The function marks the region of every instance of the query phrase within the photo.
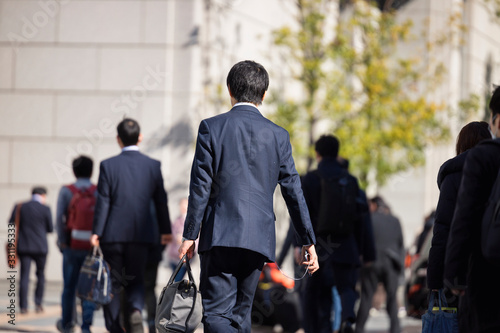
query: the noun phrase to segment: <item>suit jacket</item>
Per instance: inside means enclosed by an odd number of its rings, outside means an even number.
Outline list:
[[[53,225],[51,213],[49,207],[38,202],[38,201],[33,200],[23,203],[21,206],[17,245],[17,252],[20,254],[48,254],[48,249],[46,234],[53,231]],[[14,223],[16,214],[17,206],[13,210],[10,220],[10,223]]]
[[[145,243],[153,243],[155,239],[155,220],[151,218],[150,205],[152,199],[154,203],[156,211],[159,234],[170,234],[170,222],[167,204],[167,195],[164,188],[162,175],[159,162],[148,157],[137,151],[124,151],[119,155],[108,159],[101,162],[97,188],[98,194],[94,216],[93,233],[98,235],[102,243],[130,242]]]
[[[277,184],[279,184],[294,226],[302,245],[315,244],[315,238],[311,225],[308,210],[302,193],[299,176],[294,165],[288,132],[262,116],[256,107],[244,104],[235,106],[228,112],[202,121],[199,128],[195,154],[191,174],[189,201],[183,236],[188,239],[196,239],[201,230],[199,245],[199,253],[204,252],[215,246],[242,248],[262,254],[270,261],[275,260],[275,216],[273,210],[273,195]]]
[[[404,263],[404,244],[402,231],[400,221],[392,215],[376,211],[371,214],[372,219],[374,236],[377,254],[377,258],[374,266],[382,268],[395,270],[399,272],[402,270]]]

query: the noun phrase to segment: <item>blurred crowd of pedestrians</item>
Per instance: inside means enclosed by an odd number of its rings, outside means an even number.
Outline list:
[[[55,325],[60,332],[74,332],[78,321],[82,332],[90,332],[96,304],[77,298],[76,289],[80,269],[91,247],[100,246],[112,272],[113,298],[110,304],[102,305],[106,327],[110,332],[143,332],[145,319],[150,332],[155,332],[156,284],[159,263],[165,259],[173,269],[184,254],[192,258],[197,244],[201,268],[200,285],[204,309],[204,332],[250,332],[252,324],[281,324],[286,331],[314,333],[333,332],[363,332],[379,285],[384,287],[391,333],[400,333],[398,290],[405,266],[405,252],[401,224],[382,197],[376,196],[368,200],[357,179],[348,171],[349,161],[339,156],[340,143],[334,135],[322,135],[315,144],[317,167],[300,178],[295,168],[288,133],[262,116],[258,110],[269,84],[268,74],[261,65],[249,60],[235,64],[227,76],[227,84],[232,111],[201,121],[190,178],[189,199],[180,200],[180,215],[171,224],[160,163],[139,152],[142,136],[138,122],[127,117],[117,125],[117,141],[122,153],[101,162],[97,185],[92,184],[93,160],[85,155],[73,160],[74,183],[60,187],[56,216],[57,245],[63,256],[63,291],[61,297],[61,318]],[[492,301],[500,297],[495,287],[500,269],[483,257],[481,250],[481,221],[500,167],[500,140],[490,140],[500,129],[500,88],[496,88],[489,105],[491,112],[490,122],[472,122],[463,127],[457,139],[456,156],[443,164],[437,176],[440,195],[436,210],[426,220],[423,231],[416,241],[417,253],[423,252],[429,235],[433,234],[427,269],[427,283],[430,293],[445,289],[450,306],[457,307],[461,332],[498,332],[500,328],[500,308]],[[53,231],[52,214],[45,204],[47,191],[42,187],[34,187],[30,201],[15,205],[8,224],[16,230],[16,250],[20,264],[19,313],[28,313],[28,286],[31,262],[35,261],[37,282],[34,296],[35,312],[43,312],[44,271],[48,248],[46,234]],[[288,234],[275,265],[274,189],[279,184],[291,218]],[[291,247],[293,251],[295,279],[285,276],[280,267]]]

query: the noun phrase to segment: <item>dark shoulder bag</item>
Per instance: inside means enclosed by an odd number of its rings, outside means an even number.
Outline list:
[[[203,313],[201,295],[195,284],[188,259],[184,256],[180,261],[172,275],[160,295],[156,312],[155,323],[156,328],[159,333],[169,333],[178,332],[193,333],[201,322]],[[178,282],[174,282],[175,277],[185,263],[189,280],[183,280]]]
[[[78,297],[99,304],[107,304],[111,302],[113,296],[112,291],[112,284],[109,265],[105,261],[101,250],[99,246],[95,246],[86,257],[84,262],[81,268],[78,280],[76,293]]]

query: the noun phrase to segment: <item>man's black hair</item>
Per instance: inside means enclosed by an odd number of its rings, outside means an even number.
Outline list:
[[[496,86],[493,92],[491,99],[490,98],[489,109],[491,110],[492,114],[492,116],[499,114],[500,114],[500,86]]]
[[[335,158],[338,156],[339,146],[339,142],[337,138],[335,136],[331,135],[323,135],[316,141],[315,148],[316,152],[322,157],[331,157]]]
[[[32,192],[32,196],[33,194],[46,195],[47,193],[47,189],[44,187],[36,186],[38,187],[33,187]]]
[[[267,72],[263,66],[253,61],[246,60],[238,63],[233,66],[227,76],[227,85],[229,88],[233,97],[235,98],[237,102],[246,102],[261,105],[264,95],[268,88],[269,84],[269,77]]]
[[[90,178],[92,174],[93,168],[93,163],[92,159],[86,156],[81,155],[73,160],[72,166],[75,177],[80,178]]]
[[[118,124],[117,129],[118,135],[122,142],[124,146],[137,145],[140,133],[140,127],[137,121],[129,118],[125,118]]]

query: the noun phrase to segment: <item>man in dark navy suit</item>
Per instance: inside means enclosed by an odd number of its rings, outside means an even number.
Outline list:
[[[14,225],[17,211],[20,207],[19,226],[17,240],[17,252],[20,263],[20,277],[19,298],[21,313],[26,313],[28,308],[28,293],[30,270],[32,260],[35,261],[37,281],[34,300],[36,313],[44,311],[42,305],[43,299],[45,278],[44,271],[48,251],[47,234],[53,231],[53,226],[51,213],[49,207],[45,205],[47,190],[43,187],[34,187],[32,191],[32,199],[15,207],[10,218],[9,223]]]
[[[252,61],[242,61],[233,66],[227,77],[227,85],[233,108],[229,112],[201,121],[191,175],[188,209],[183,235],[184,239],[179,251],[181,257],[185,254],[192,256],[194,249],[194,242],[200,232],[199,250],[201,263],[200,290],[202,294],[204,311],[204,333],[251,332],[250,310],[263,263],[275,261],[275,217],[273,211],[273,195],[277,184],[279,183],[302,248],[303,257],[307,250],[311,258],[302,263],[309,266],[309,272],[314,273],[319,267],[314,246],[315,238],[311,225],[308,210],[302,193],[299,176],[295,169],[289,137],[285,130],[263,117],[257,108],[262,102],[269,83],[269,77],[263,66]]]
[[[93,232],[90,243],[95,246],[100,244],[106,261],[109,263],[112,272],[114,296],[112,302],[104,307],[104,312],[106,327],[111,333],[120,332],[125,332],[120,323],[120,292],[124,289],[126,297],[126,306],[130,311],[129,321],[132,332],[143,332],[142,317],[141,311],[144,305],[144,273],[149,249],[155,241],[155,226],[150,214],[150,203],[154,202],[157,218],[158,227],[163,245],[169,242],[171,237],[170,221],[167,205],[167,196],[165,190],[159,161],[154,160],[140,153],[137,145],[143,140],[139,125],[134,119],[124,119],[117,127],[118,134],[117,141],[122,150],[121,154],[101,162],[98,183],[98,196],[95,209]]]

